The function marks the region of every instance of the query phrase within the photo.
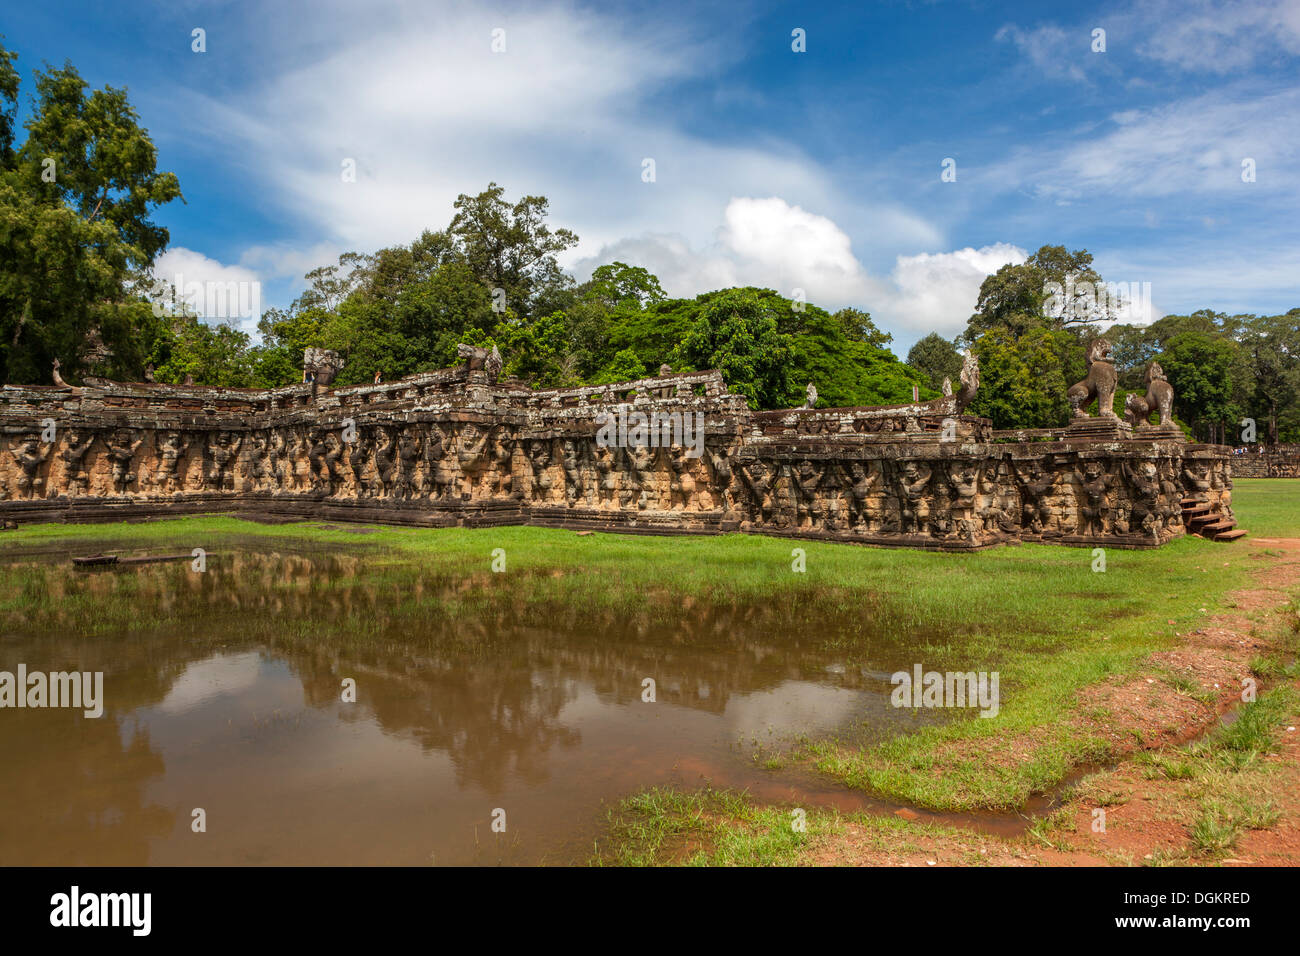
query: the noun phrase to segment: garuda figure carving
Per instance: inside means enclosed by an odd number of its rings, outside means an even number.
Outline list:
[[[218,490],[233,490],[233,476],[230,472],[230,467],[233,462],[242,442],[242,438],[234,436],[230,431],[223,431],[209,438],[207,445],[209,466],[206,478],[208,486]]]
[[[17,449],[10,449],[10,453],[18,466],[17,488],[22,496],[36,496],[44,482],[39,473],[40,468],[48,456],[50,449],[48,445],[43,446],[38,434],[30,434],[21,439]]]
[[[137,438],[132,430],[123,428],[116,430],[107,441],[108,455],[111,465],[111,473],[114,489],[119,493],[124,493],[130,485],[136,481],[136,474],[131,468],[135,456],[143,442],[143,438]]]
[[[917,534],[928,533],[928,522],[931,507],[925,493],[932,474],[931,468],[925,464],[907,460],[903,465],[898,477],[900,514],[902,519],[902,532]]]
[[[1073,472],[1083,494],[1079,509],[1080,518],[1078,532],[1085,535],[1091,533],[1100,535],[1105,533],[1110,511],[1110,477],[1102,463],[1094,460],[1086,463],[1082,471],[1076,466]]]
[[[74,496],[85,492],[88,486],[88,478],[85,468],[85,456],[95,439],[94,433],[86,435],[75,428],[68,430],[66,438],[67,443],[59,455],[64,463],[64,471],[68,494]]]
[[[175,493],[180,491],[178,477],[184,477],[179,467],[190,444],[190,439],[177,430],[164,433],[157,441],[157,462],[155,467],[154,482],[155,488],[168,492]]]

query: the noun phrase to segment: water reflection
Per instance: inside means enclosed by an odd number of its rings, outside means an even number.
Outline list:
[[[917,635],[885,636],[847,618],[812,620],[792,607],[682,605],[639,612],[520,606],[479,578],[437,579],[370,554],[229,551],[211,556],[205,575],[178,564],[86,573],[35,558],[2,567],[0,668],[105,670],[105,717],[92,721],[72,711],[0,711],[0,863],[306,864],[564,862],[586,858],[603,806],[645,786],[672,782],[772,789],[773,777],[753,761],[754,748],[780,746],[799,733],[872,735],[934,717],[890,708],[888,674],[912,664]],[[492,834],[489,820],[496,807],[507,813],[507,833]],[[190,828],[195,807],[206,813],[206,833]],[[656,681],[656,703],[641,700],[646,677]],[[78,637],[77,625],[94,618],[95,638]],[[355,680],[356,702],[342,700],[343,681]]]

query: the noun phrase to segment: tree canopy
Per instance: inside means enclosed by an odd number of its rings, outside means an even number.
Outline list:
[[[1067,251],[1062,246],[1044,246],[1023,264],[1004,266],[983,282],[976,307],[959,342],[973,350],[981,363],[981,388],[969,411],[992,418],[996,427],[1060,427],[1070,416],[1063,390],[1086,375],[1085,355],[1091,342],[1102,335],[1112,344],[1112,358],[1119,380],[1115,412],[1122,415],[1127,391],[1145,392],[1145,373],[1151,362],[1159,362],[1175,391],[1175,414],[1199,440],[1234,441],[1245,418],[1258,420],[1261,437],[1271,442],[1300,440],[1300,308],[1278,316],[1232,315],[1202,309],[1189,315],[1167,315],[1147,325],[1115,323],[1115,303],[1086,250]],[[929,337],[916,345],[914,366],[927,371],[946,354],[941,341]]]
[[[157,170],[156,149],[123,91],[109,87],[91,92],[72,64],[36,71],[31,116],[25,126],[26,140],[15,146],[15,117],[20,83],[14,54],[0,46],[0,364],[6,382],[50,382],[52,362],[57,357],[69,373],[131,371],[121,365],[139,358],[141,339],[157,329],[139,329],[132,303],[140,301],[137,289],[168,240],[168,231],[149,220],[153,208],[182,197],[176,175]]]

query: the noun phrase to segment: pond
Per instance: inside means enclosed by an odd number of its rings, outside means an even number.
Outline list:
[[[775,754],[807,737],[877,738],[939,719],[938,711],[897,710],[890,705],[890,674],[914,666],[917,634],[881,628],[868,614],[775,613],[761,606],[682,605],[667,595],[647,595],[647,614],[586,613],[574,606],[528,615],[481,576],[428,577],[417,562],[366,548],[334,550],[245,541],[209,555],[202,574],[187,561],[112,569],[72,569],[66,551],[4,557],[0,671],[103,671],[103,716],[95,720],[74,709],[0,709],[0,864],[329,864],[567,864],[589,860],[609,806],[646,786],[731,786],[771,800],[861,807],[871,801],[787,768]]]

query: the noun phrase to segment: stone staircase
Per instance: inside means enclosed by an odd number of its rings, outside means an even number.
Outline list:
[[[1197,534],[1205,538],[1216,541],[1231,541],[1243,537],[1248,533],[1245,529],[1237,528],[1235,520],[1213,512],[1209,503],[1188,498],[1181,501],[1184,524],[1189,533]]]

